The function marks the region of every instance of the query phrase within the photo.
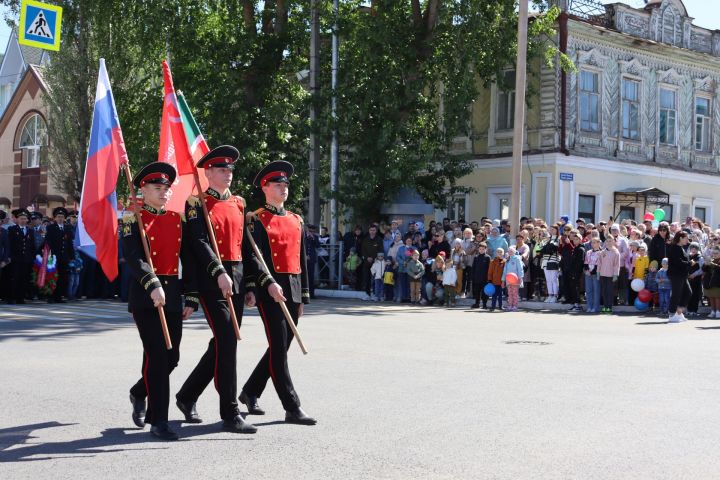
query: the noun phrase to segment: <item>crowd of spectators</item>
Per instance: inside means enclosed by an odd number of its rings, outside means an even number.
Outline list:
[[[612,313],[614,306],[634,305],[640,310],[653,312],[678,322],[697,315],[702,301],[708,301],[711,318],[720,318],[720,233],[696,218],[687,218],[684,223],[624,220],[617,222],[587,223],[580,218],[571,223],[567,217],[552,223],[539,218],[523,218],[516,235],[507,220],[485,218],[470,222],[445,220],[424,225],[412,222],[406,225],[396,222],[371,224],[365,231],[360,224],[342,236],[344,283],[353,289],[366,292],[368,299],[374,301],[404,302],[455,307],[459,298],[473,298],[472,307],[497,311],[518,309],[520,300],[567,304],[568,310],[592,313]]]

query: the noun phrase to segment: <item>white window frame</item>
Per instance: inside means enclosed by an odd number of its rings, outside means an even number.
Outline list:
[[[26,119],[21,130],[19,148],[24,151],[23,158],[24,168],[39,168],[40,166],[41,148],[47,146],[47,127],[44,119],[39,114],[35,113]],[[25,131],[31,121],[35,122],[34,138],[32,140],[33,144],[23,145],[22,143]],[[45,129],[45,138],[38,138],[38,127],[41,122]]]
[[[623,141],[638,142],[642,142],[642,87],[643,83],[641,78],[627,75],[623,75],[621,78],[620,87],[620,110],[619,108],[620,122],[619,129],[620,136]],[[630,81],[638,84],[638,99],[635,101],[629,101],[630,103],[637,104],[638,114],[637,138],[626,137],[624,130],[624,106],[625,102],[624,91],[624,85],[625,81]]]
[[[502,132],[512,132],[514,128],[515,118],[514,119],[515,109],[515,93],[516,89],[514,84],[512,88],[506,92],[496,86],[495,103],[496,106],[494,114],[494,121],[497,131]],[[507,114],[507,118],[512,120],[512,125],[500,127],[499,123],[500,103],[501,105],[500,99],[502,95],[506,95],[508,100],[507,105],[508,110]],[[510,72],[515,72],[515,76],[517,76],[517,71],[513,68],[503,69],[503,78]]]
[[[678,102],[679,92],[677,87],[665,84],[660,84],[658,87],[657,102],[657,133],[658,143],[662,145],[673,146],[677,146],[678,128]],[[673,137],[672,141],[662,141],[660,127],[663,111],[669,112],[673,112]],[[671,109],[663,108],[661,102],[661,93],[663,90],[672,92],[674,96],[674,108]],[[667,125],[666,127],[666,138],[667,136]]]
[[[712,118],[714,105],[713,104],[713,100],[711,96],[696,93],[693,103],[693,145],[696,152],[711,153],[712,149]],[[697,127],[698,117],[704,118],[703,125],[707,125],[707,131],[705,136],[707,139],[707,145],[703,145],[699,150],[697,147]],[[697,114],[697,99],[703,99],[709,101],[709,110],[707,116]]]
[[[691,209],[691,213],[694,218],[694,216],[696,207],[705,208],[706,212],[706,218],[704,223],[711,226],[714,225],[714,202],[712,198],[695,197],[692,202]]]
[[[600,134],[602,131],[602,93],[603,89],[602,80],[602,75],[600,70],[583,66],[581,70],[578,73],[578,118],[578,130],[585,133],[596,134]],[[598,98],[597,106],[598,130],[584,129],[582,125],[582,100],[583,94],[592,95],[596,95]],[[582,90],[582,73],[584,72],[589,73],[597,76],[598,93]]]

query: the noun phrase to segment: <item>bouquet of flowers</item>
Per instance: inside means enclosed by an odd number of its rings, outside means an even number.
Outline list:
[[[57,286],[58,275],[56,266],[56,256],[50,254],[49,248],[46,244],[43,248],[42,256],[37,254],[33,265],[32,281],[38,288],[41,295],[49,296],[53,294]]]

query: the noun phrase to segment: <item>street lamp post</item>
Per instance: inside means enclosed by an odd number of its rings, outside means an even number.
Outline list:
[[[516,75],[513,144],[512,177],[512,186],[510,208],[510,222],[512,231],[517,234],[519,230],[521,202],[522,159],[524,139],[525,107],[526,75],[527,40],[528,14],[528,0],[520,0],[519,4]]]

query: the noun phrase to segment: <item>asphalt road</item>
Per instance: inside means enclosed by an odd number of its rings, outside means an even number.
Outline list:
[[[141,346],[136,329],[121,304],[108,302],[0,307],[0,479],[226,478],[273,479],[720,479],[720,320],[701,320],[671,325],[658,318],[629,316],[592,316],[531,312],[497,313],[322,300],[310,306],[299,327],[311,352],[303,357],[296,345],[290,352],[291,372],[306,411],[320,420],[314,428],[283,423],[284,412],[271,385],[260,401],[268,414],[248,417],[260,428],[255,436],[220,432],[217,394],[210,386],[197,404],[205,423],[198,425],[179,424],[181,414],[171,405],[171,421],[181,436],[180,442],[162,443],[132,425],[127,391],[140,374]],[[185,324],[180,363],[170,382],[174,393],[204,351],[210,332],[202,318],[195,316]],[[238,358],[239,385],[243,383],[267,345],[255,310],[246,315]]]

